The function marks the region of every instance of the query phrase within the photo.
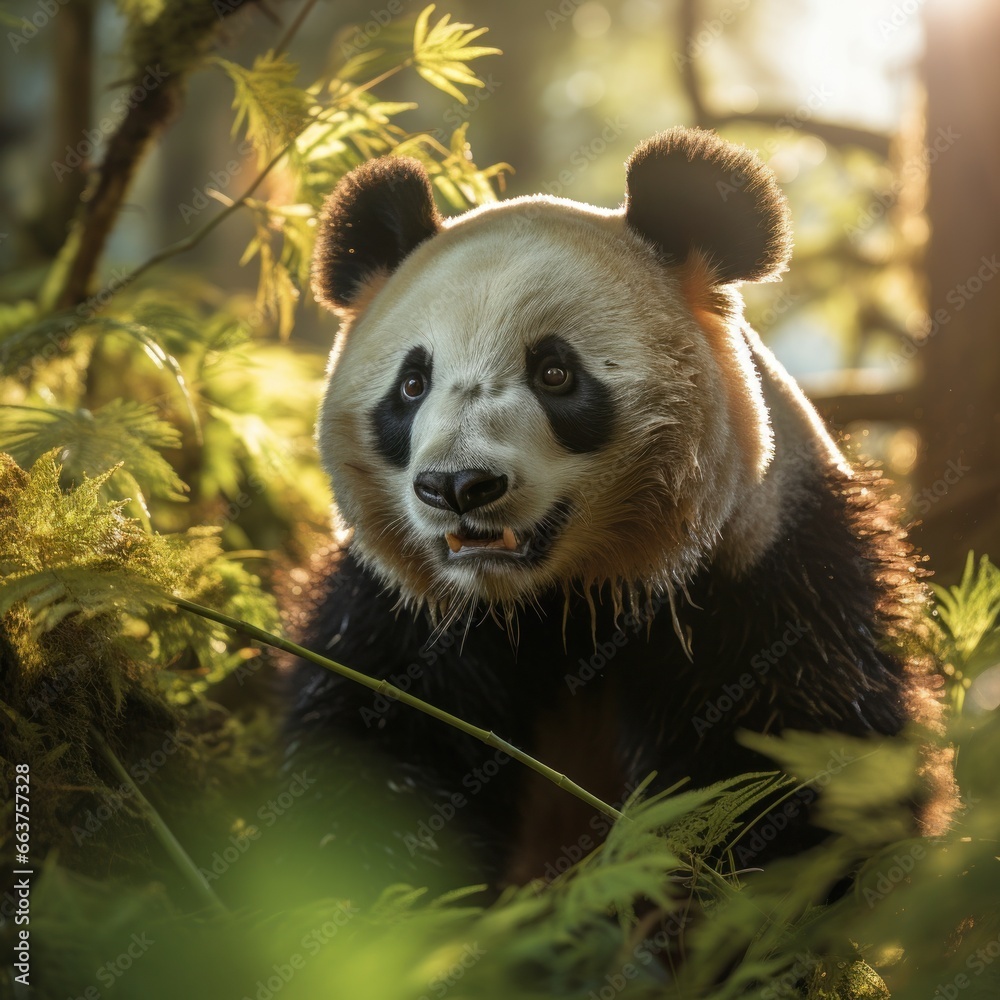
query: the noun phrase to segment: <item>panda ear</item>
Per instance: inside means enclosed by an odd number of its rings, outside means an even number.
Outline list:
[[[312,290],[317,301],[331,309],[350,307],[375,277],[391,273],[416,246],[439,231],[442,220],[435,206],[430,180],[422,164],[414,159],[388,156],[366,162],[344,177],[327,200],[320,217],[312,265]]]
[[[627,164],[626,224],[660,248],[668,263],[682,264],[693,251],[699,251],[711,266],[714,282],[759,281],[778,275],[784,269],[792,249],[788,206],[770,170],[748,149],[722,140],[713,132],[678,127],[653,137],[635,148]]]

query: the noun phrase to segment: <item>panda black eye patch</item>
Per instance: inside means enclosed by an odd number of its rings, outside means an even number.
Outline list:
[[[526,349],[526,375],[529,387],[542,407],[556,438],[563,447],[574,453],[585,453],[598,450],[609,442],[613,433],[616,414],[612,395],[607,385],[588,371],[576,350],[563,338],[552,335]]]
[[[421,404],[431,390],[432,359],[424,347],[412,347],[399,366],[390,387],[369,414],[375,438],[377,450],[391,465],[401,468],[406,466],[409,460],[412,423]]]

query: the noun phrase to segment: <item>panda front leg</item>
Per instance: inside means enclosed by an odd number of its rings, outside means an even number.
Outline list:
[[[294,706],[286,723],[286,772],[309,775],[308,793],[294,823],[286,854],[288,866],[307,893],[327,884],[330,892],[369,895],[396,881],[442,889],[482,882],[497,884],[506,865],[519,776],[506,755],[407,705],[306,662],[298,662],[289,676],[290,700]],[[383,679],[476,725],[510,735],[513,724],[503,719],[505,699],[493,664],[483,662],[474,648],[463,655],[460,628],[439,635],[425,616],[398,609],[393,595],[348,555],[341,558],[313,615],[306,645],[372,677]]]

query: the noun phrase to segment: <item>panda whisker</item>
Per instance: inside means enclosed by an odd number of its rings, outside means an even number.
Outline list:
[[[455,594],[449,602],[448,609],[441,618],[428,640],[431,646],[438,641],[442,635],[451,630],[455,622],[459,619],[470,600],[470,595],[460,592]]]
[[[344,468],[347,468],[366,476],[372,475],[374,470],[370,466],[362,465],[356,462],[350,461],[346,461],[342,463]]]
[[[462,633],[459,645],[459,653],[461,656],[464,652],[465,644],[472,626],[473,618],[473,613],[474,608],[470,607],[469,612],[465,620],[465,627]],[[468,603],[472,603],[470,598]]]
[[[402,513],[385,524],[378,533],[377,537],[381,539],[388,535],[395,533],[395,529],[401,525],[405,525],[408,519],[406,513]]]
[[[690,637],[683,629],[677,613],[674,587],[672,582],[668,582],[665,589],[670,608],[671,617],[675,634],[689,662],[694,662],[693,654],[691,648]]]

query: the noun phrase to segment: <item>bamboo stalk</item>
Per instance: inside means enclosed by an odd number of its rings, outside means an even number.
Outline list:
[[[532,757],[490,731],[476,726],[396,687],[386,680],[379,680],[320,655],[300,645],[272,634],[248,623],[181,598],[171,597],[171,601],[179,607],[237,631],[241,631],[259,641],[303,658],[381,694],[395,699],[467,734],[494,748],[501,750],[564,790],[616,821],[624,819],[624,814],[586,790],[563,774]]]
[[[155,808],[143,794],[98,730],[91,725],[91,734],[101,754],[138,803],[151,828],[171,859],[185,876],[205,906],[216,915],[228,915],[228,911],[211,888],[205,878]]]

